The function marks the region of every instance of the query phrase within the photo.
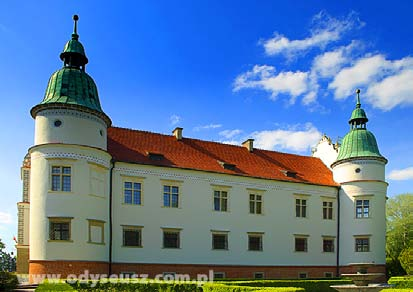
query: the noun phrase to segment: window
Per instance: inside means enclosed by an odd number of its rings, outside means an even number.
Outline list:
[[[296,217],[300,217],[304,218],[308,216],[306,216],[307,206],[307,200],[305,199],[296,199]]]
[[[104,221],[88,219],[89,227],[89,231],[88,229],[89,234],[89,238],[88,242],[91,243],[104,244]]]
[[[215,190],[214,193],[214,210],[217,211],[228,211],[228,193],[227,191],[223,191]]]
[[[356,238],[355,241],[355,251],[358,252],[369,252],[370,250],[369,246],[370,246],[369,242],[369,238]]]
[[[70,241],[71,239],[71,219],[73,218],[49,218],[49,240],[62,241]]]
[[[298,252],[307,252],[308,250],[307,237],[296,237],[295,240],[295,251]]]
[[[323,219],[327,219],[332,220],[333,218],[333,202],[328,201],[324,201],[323,204]]]
[[[123,226],[123,246],[128,247],[142,247],[142,227],[136,226]]]
[[[254,272],[254,279],[264,279],[264,276],[265,278],[264,272]]]
[[[323,252],[334,252],[334,239],[332,238],[324,238],[323,241]]]
[[[262,244],[263,239],[262,234],[248,234],[248,250],[251,251],[262,251],[263,249],[263,242]]]
[[[324,275],[325,278],[333,278],[333,275],[335,275],[331,272],[325,272]]]
[[[370,214],[369,208],[370,210],[370,204],[369,200],[366,200],[362,199],[364,200],[356,200],[356,218],[369,218],[369,212]]]
[[[142,184],[139,182],[125,181],[123,186],[124,202],[126,204],[141,205],[142,203]]]
[[[249,196],[249,200],[250,214],[262,214],[262,195],[254,194],[250,194]]]
[[[170,230],[168,229],[163,231],[163,248],[180,248],[180,230]]]
[[[163,194],[163,206],[166,207],[178,208],[179,206],[179,188],[178,186],[164,185]]]
[[[213,233],[212,236],[212,249],[217,250],[228,250],[228,234],[226,233]]]
[[[224,279],[225,277],[225,273],[223,272],[214,272],[214,279]]]
[[[69,166],[52,166],[52,191],[56,191],[71,192],[71,167]]]
[[[307,278],[308,276],[307,272],[301,272],[298,274],[298,278],[303,279]]]
[[[174,272],[163,272],[162,275],[163,276],[162,279],[166,281],[174,281],[176,277],[176,273]]]

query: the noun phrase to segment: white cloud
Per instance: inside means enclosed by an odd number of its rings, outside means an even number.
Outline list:
[[[234,91],[238,91],[247,88],[255,88],[267,91],[271,93],[271,99],[275,100],[280,93],[289,94],[291,97],[290,103],[294,103],[297,96],[298,96],[304,93],[308,90],[308,73],[299,71],[293,72],[289,71],[276,74],[275,67],[266,65],[258,66],[260,65],[255,65],[251,71],[248,71],[236,77],[234,84]]]
[[[173,114],[170,118],[171,125],[175,125],[179,123],[181,121],[181,117],[179,116],[174,114],[174,116]]]
[[[392,170],[388,176],[389,179],[394,180],[413,180],[413,167],[408,167],[408,168],[397,170]]]
[[[225,137],[226,139],[230,139],[242,133],[243,131],[239,129],[235,129],[233,130],[224,130],[220,132],[219,131],[219,135]]]
[[[0,211],[0,224],[11,224],[12,222],[12,218],[11,214],[4,212]]]
[[[368,88],[367,95],[367,101],[375,107],[379,108],[385,111],[393,108],[398,105],[413,105],[413,69],[409,70],[404,70],[395,75],[386,78],[379,82],[372,85]]]
[[[218,142],[221,142],[219,143],[234,145],[240,145],[240,142],[236,140],[223,140]]]
[[[325,78],[332,77],[337,74],[344,64],[349,63],[351,59],[351,54],[353,50],[357,47],[362,47],[361,42],[353,41],[349,45],[340,47],[332,51],[328,51],[323,53],[319,55],[314,58],[312,66],[311,71],[321,77]]]
[[[255,144],[256,148],[271,150],[289,150],[299,152],[303,152],[307,150],[311,147],[315,145],[320,140],[322,135],[320,131],[310,123],[307,123],[301,130],[296,127],[284,130],[282,129],[272,130],[258,131],[251,134],[251,135],[255,140]]]
[[[334,95],[336,99],[345,99],[354,92],[355,88],[364,86],[367,88],[366,101],[374,106],[383,110],[389,110],[398,105],[402,105],[413,104],[413,85],[411,81],[413,72],[413,57],[406,57],[399,60],[388,60],[381,54],[359,58],[352,66],[344,68],[340,71],[329,85],[330,89],[334,90]]]
[[[200,126],[194,127],[194,129],[192,130],[197,131],[204,130],[215,129],[220,128],[223,126],[220,124],[209,124],[207,125]]]
[[[274,37],[267,40],[261,41],[267,55],[272,55],[283,54],[289,57],[296,53],[303,52],[314,47],[324,47],[330,43],[341,39],[344,33],[354,28],[363,26],[363,23],[359,20],[357,15],[353,12],[343,19],[337,19],[332,17],[323,11],[322,11],[313,17],[313,26],[310,31],[310,36],[304,39],[298,40],[291,40],[283,35],[276,32],[274,33]]]

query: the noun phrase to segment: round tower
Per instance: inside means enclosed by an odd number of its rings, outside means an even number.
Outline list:
[[[349,123],[351,128],[342,141],[336,161],[331,165],[335,181],[342,185],[339,192],[340,200],[340,266],[346,266],[352,263],[375,263],[377,271],[383,271],[385,263],[385,234],[386,230],[385,209],[387,186],[385,179],[385,167],[387,160],[380,154],[375,137],[366,127],[368,120],[366,113],[361,107],[360,98],[360,92],[358,88],[356,107],[353,111]]]
[[[44,99],[30,110],[35,122],[35,137],[34,146],[29,149],[32,163],[31,167],[30,194],[31,203],[30,224],[30,274],[62,273],[62,277],[69,274],[82,274],[86,269],[93,273],[107,273],[109,226],[109,172],[111,156],[107,152],[107,129],[111,124],[111,119],[102,111],[95,82],[84,70],[88,62],[83,45],[79,41],[77,26],[78,16],[74,15],[74,30],[60,57],[64,66],[50,76]]]

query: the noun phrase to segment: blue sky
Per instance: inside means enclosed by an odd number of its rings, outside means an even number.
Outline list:
[[[206,0],[202,1],[4,1],[0,2],[0,81],[0,126],[2,131],[0,174],[1,191],[0,222],[0,238],[12,249],[12,238],[17,232],[17,203],[21,198],[20,165],[27,150],[33,143],[34,123],[29,113],[30,108],[42,100],[49,76],[63,65],[58,57],[73,29],[72,14],[79,14],[79,34],[89,60],[86,70],[94,79],[98,86],[101,104],[116,126],[125,127],[169,134],[177,126],[184,127],[184,136],[238,144],[248,138],[254,138],[257,147],[308,155],[324,132],[334,140],[348,133],[348,119],[355,105],[355,89],[360,87],[362,104],[370,120],[367,126],[376,136],[381,153],[389,160],[386,171],[390,196],[412,191],[413,171],[413,137],[409,130],[413,121],[413,34],[411,28],[413,5],[410,1],[273,1],[269,0],[253,1]]]

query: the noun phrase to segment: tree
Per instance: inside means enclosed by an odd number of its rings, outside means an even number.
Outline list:
[[[9,271],[7,272],[15,271],[16,265],[16,258],[13,253],[14,252],[8,253],[5,250],[4,252],[5,246],[5,244],[0,240],[0,271]]]
[[[401,194],[388,200],[386,208],[387,229],[386,238],[387,236],[386,247],[386,253],[388,260],[392,264],[387,269],[393,270],[389,272],[392,276],[403,273],[403,271],[398,271],[402,266],[400,260],[400,256],[404,250],[408,249],[410,245],[410,241],[412,238],[413,216],[413,194]],[[406,261],[402,255],[403,266],[405,266]]]

